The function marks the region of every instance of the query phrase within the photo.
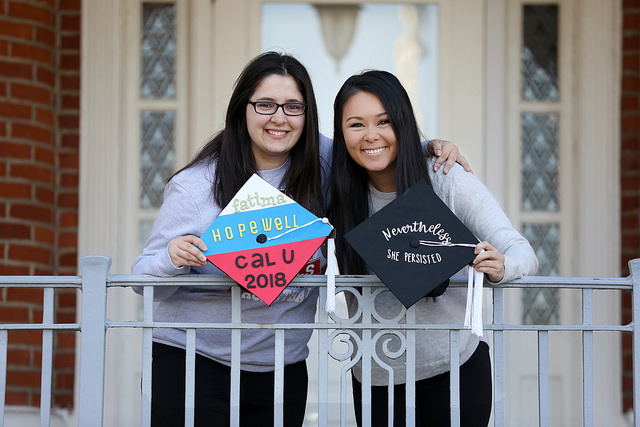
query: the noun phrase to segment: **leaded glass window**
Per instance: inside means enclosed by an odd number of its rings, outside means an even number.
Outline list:
[[[526,101],[557,101],[559,97],[558,78],[558,5],[525,5],[523,16],[523,44],[521,53],[522,67],[522,99]]]
[[[520,115],[521,145],[521,212],[555,214],[560,213],[559,174],[560,116],[556,111],[560,96],[558,65],[559,27],[559,9],[557,4],[525,4],[522,8],[521,93],[522,110]],[[554,220],[524,223],[523,234],[531,243],[540,263],[537,275],[558,275],[560,263],[560,224]],[[523,323],[528,324],[545,324],[558,323],[560,297],[557,289],[524,289],[523,294]]]
[[[529,212],[538,211],[554,212],[559,210],[558,193],[558,117],[554,114],[538,114],[524,113],[521,119],[522,155],[522,210]]]
[[[175,97],[175,67],[176,47],[175,24],[175,5],[168,3],[143,3],[143,18],[141,52],[142,57],[141,90],[141,98],[146,99],[161,98],[159,99],[170,99]]]
[[[141,132],[142,138],[140,163],[141,173],[141,184],[140,207],[144,209],[159,208],[162,203],[164,187],[173,170],[174,160],[174,129],[175,115],[172,111],[162,112],[143,111],[141,115]]]

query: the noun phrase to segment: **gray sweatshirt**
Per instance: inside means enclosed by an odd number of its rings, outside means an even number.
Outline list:
[[[537,271],[538,261],[530,244],[513,226],[490,191],[472,173],[467,173],[457,164],[444,176],[442,167],[437,173],[433,172],[434,158],[429,163],[429,175],[435,192],[478,239],[489,242],[505,256],[505,275],[501,282],[507,282],[525,275],[533,275]],[[437,298],[423,298],[415,304],[416,322],[428,324],[464,324],[467,293],[466,288],[451,288]],[[450,364],[448,331],[425,331],[416,333],[416,380],[432,377],[448,371]],[[404,306],[387,290],[376,298],[375,309],[383,318],[390,319],[395,318]],[[377,343],[377,355],[386,363],[394,369],[394,383],[399,384],[405,383],[405,359],[404,355],[396,359],[385,357],[380,344],[389,336],[384,336]],[[474,352],[479,342],[479,338],[468,330],[461,330],[460,335],[460,364],[466,362]],[[370,216],[397,197],[395,193],[381,193],[370,186]],[[372,361],[372,385],[387,386],[388,372]],[[346,293],[349,313],[352,317],[357,312],[357,302],[354,297]],[[355,378],[362,379],[361,362],[353,368]]]

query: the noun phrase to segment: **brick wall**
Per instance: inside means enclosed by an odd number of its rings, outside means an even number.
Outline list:
[[[621,189],[621,236],[622,246],[621,251],[622,275],[629,275],[628,260],[640,257],[640,0],[623,0],[622,68],[621,89],[621,157],[620,169]],[[623,410],[628,410],[633,407],[632,366],[632,343],[630,334],[625,334],[623,338]],[[628,294],[623,297],[622,321],[628,324],[631,320],[631,296]]]
[[[77,275],[78,169],[80,62],[80,0],[0,0],[0,275]],[[41,350],[42,334],[35,332],[10,332],[9,339],[6,405],[39,405]],[[73,387],[75,339],[73,333],[54,333],[54,406],[69,407],[73,402]],[[0,294],[0,321],[27,322],[42,322],[42,291],[25,289],[5,289]],[[57,322],[75,322],[76,292],[64,291],[55,294],[55,314]]]

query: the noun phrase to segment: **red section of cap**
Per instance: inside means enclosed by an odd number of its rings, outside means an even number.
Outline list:
[[[269,305],[275,300],[299,272],[324,241],[326,237],[321,237],[297,242],[233,252],[211,255],[206,256],[210,261],[239,284]]]

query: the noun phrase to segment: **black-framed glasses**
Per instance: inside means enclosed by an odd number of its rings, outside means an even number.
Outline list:
[[[275,114],[278,108],[281,107],[285,115],[292,116],[299,116],[304,114],[306,110],[306,104],[297,102],[293,102],[280,104],[274,102],[264,101],[249,101],[247,102],[253,106],[255,112],[262,115],[271,115]]]

